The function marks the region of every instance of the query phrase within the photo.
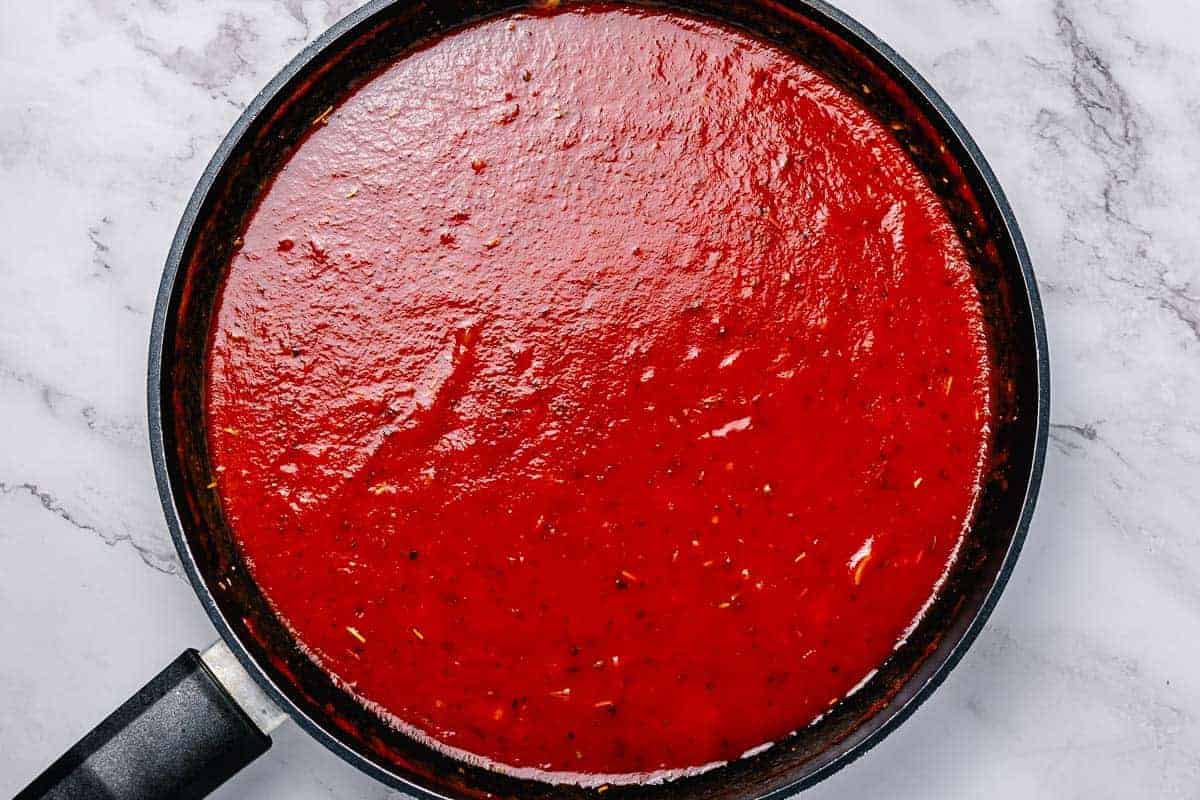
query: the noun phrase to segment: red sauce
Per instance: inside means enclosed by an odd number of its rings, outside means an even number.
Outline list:
[[[485,22],[431,44],[388,67],[318,123],[266,191],[231,265],[212,334],[209,394],[210,443],[225,513],[256,580],[315,660],[382,716],[443,746],[517,768],[611,776],[726,761],[808,725],[887,659],[936,590],[971,517],[989,432],[989,371],[981,310],[963,250],[939,201],[890,132],[851,96],[787,54],[730,29],[674,14],[599,7]]]

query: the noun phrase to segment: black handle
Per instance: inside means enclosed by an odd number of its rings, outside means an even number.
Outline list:
[[[270,747],[271,739],[259,729],[211,673],[196,650],[187,650],[16,796],[15,800],[186,800],[204,797]]]

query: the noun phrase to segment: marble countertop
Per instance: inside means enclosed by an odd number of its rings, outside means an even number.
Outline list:
[[[1053,363],[1053,427],[1042,497],[1024,553],[992,620],[957,670],[908,723],[857,763],[807,794],[813,798],[1197,797],[1200,790],[1200,345],[1200,46],[1200,3],[1126,0],[841,0],[841,5],[892,44],[932,81],[973,132],[1008,192],[1029,243],[1044,297]],[[148,453],[144,401],[148,322],[164,257],[186,200],[209,157],[244,105],[289,58],[354,4],[337,0],[55,0],[0,4],[0,405],[0,794],[8,797],[185,647],[207,645],[215,634],[180,572],[161,515]],[[312,799],[401,797],[347,766],[293,726],[276,733],[274,750],[220,790],[218,797]]]

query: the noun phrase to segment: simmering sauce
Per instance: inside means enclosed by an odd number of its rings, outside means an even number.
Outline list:
[[[371,709],[407,733],[499,768],[555,779],[634,778],[725,762],[806,726],[866,680],[893,651],[935,593],[971,519],[989,434],[989,371],[983,317],[963,249],[938,200],[896,139],[859,102],[792,56],[730,28],[676,14],[595,5],[487,21],[440,39],[388,66],[320,119],[265,192],[230,266],[212,331],[207,408],[212,459],[225,514],[256,581],[311,657]]]

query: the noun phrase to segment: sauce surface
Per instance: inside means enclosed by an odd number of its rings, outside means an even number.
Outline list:
[[[726,760],[806,726],[866,679],[891,653],[935,592],[970,520],[989,434],[989,368],[981,309],[962,248],[935,194],[888,131],[854,99],[793,57],[733,30],[683,16],[601,6],[484,22],[435,42],[386,68],[318,122],[265,193],[232,261],[211,336],[208,431],[224,512],[256,581],[312,657],[369,707],[405,731],[502,768],[606,777],[695,768]]]

